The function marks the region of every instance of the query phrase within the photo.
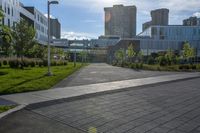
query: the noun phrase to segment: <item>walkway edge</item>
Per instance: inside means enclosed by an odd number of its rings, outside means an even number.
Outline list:
[[[17,106],[14,108],[2,113],[0,113],[0,119],[1,119],[11,114],[21,110],[25,108],[27,105],[20,105],[18,106]]]
[[[28,105],[25,107],[27,110],[31,110],[47,106],[49,106],[65,102],[69,102],[77,100],[86,99],[84,98],[89,98],[97,96],[99,96],[107,94],[111,94],[125,91],[129,91],[133,89],[141,89],[145,87],[149,87],[156,86],[163,84],[171,83],[176,82],[188,80],[200,78],[200,76],[195,76],[197,77],[192,77],[181,79],[174,80],[162,82],[150,84],[145,85],[133,86],[135,87],[122,88],[114,90],[109,90],[100,92],[85,94],[82,95],[69,97],[65,98],[57,99],[46,101],[36,103],[32,103]]]

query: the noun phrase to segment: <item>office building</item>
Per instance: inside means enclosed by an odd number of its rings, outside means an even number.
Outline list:
[[[143,31],[150,27],[150,26],[154,25],[165,26],[169,25],[169,9],[163,8],[162,9],[158,9],[151,11],[151,21],[147,22],[143,24]]]
[[[105,36],[117,36],[123,38],[132,38],[136,36],[136,17],[137,11],[136,6],[127,6],[119,5],[115,5],[112,7],[104,8],[105,14]]]
[[[34,26],[32,27],[36,30],[36,34],[35,39],[41,44],[46,44],[48,39],[48,20],[46,16],[34,7],[29,7],[25,6],[18,0],[0,0],[0,7],[3,11],[5,16],[4,17],[2,23],[12,28],[12,27],[16,25],[16,23],[20,22],[21,19],[23,19],[27,21],[29,25]],[[58,37],[59,37],[61,33],[57,32],[53,34]],[[56,28],[56,32],[57,31],[57,27],[60,28],[57,26],[53,25],[53,27],[51,28],[54,32],[54,27]],[[58,33],[58,35],[55,34]]]
[[[200,26],[200,18],[194,17],[190,17],[190,18],[183,20],[183,25],[186,26]]]
[[[58,39],[60,39],[61,35],[61,25],[59,21],[58,20],[58,19],[51,18],[50,21],[50,26],[51,24],[50,28],[50,32],[51,38]]]

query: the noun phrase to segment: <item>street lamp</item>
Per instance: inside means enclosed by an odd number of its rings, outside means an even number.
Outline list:
[[[59,2],[55,0],[51,0],[50,2],[49,0],[47,1],[48,9],[48,71],[47,76],[52,76],[52,74],[50,68],[51,64],[50,59],[50,5],[53,4],[59,4]]]

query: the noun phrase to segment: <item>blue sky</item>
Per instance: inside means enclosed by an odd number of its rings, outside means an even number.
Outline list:
[[[62,27],[62,37],[70,39],[78,38],[77,39],[91,38],[95,38],[99,36],[104,34],[104,12],[103,8],[106,7],[112,6],[113,4],[136,5],[138,10],[137,15],[137,33],[141,32],[142,28],[142,23],[150,20],[150,11],[154,9],[162,8],[166,8],[170,9],[170,24],[182,24],[182,20],[190,16],[195,15],[200,17],[200,0],[60,0],[60,5],[51,5],[51,14],[60,20]],[[47,0],[19,0],[26,6],[34,6],[38,9],[43,13],[46,14],[47,10],[46,6]]]

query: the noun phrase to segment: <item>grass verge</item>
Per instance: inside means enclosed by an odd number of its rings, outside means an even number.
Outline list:
[[[23,70],[19,69],[4,68],[0,68],[0,73],[4,73],[1,75],[0,76],[0,95],[2,94],[6,94],[17,93],[33,91],[44,90],[49,89],[63,79],[67,77],[73,73],[78,70],[82,67],[85,66],[80,63],[77,63],[76,67],[73,66],[73,63],[68,63],[68,65],[66,66],[57,66],[51,67],[51,70],[53,74],[54,75],[49,77],[44,75],[47,73],[47,68],[45,67],[41,68],[39,67],[31,68],[27,68]]]
[[[0,106],[0,113],[6,112],[7,111],[15,107],[16,106]]]

